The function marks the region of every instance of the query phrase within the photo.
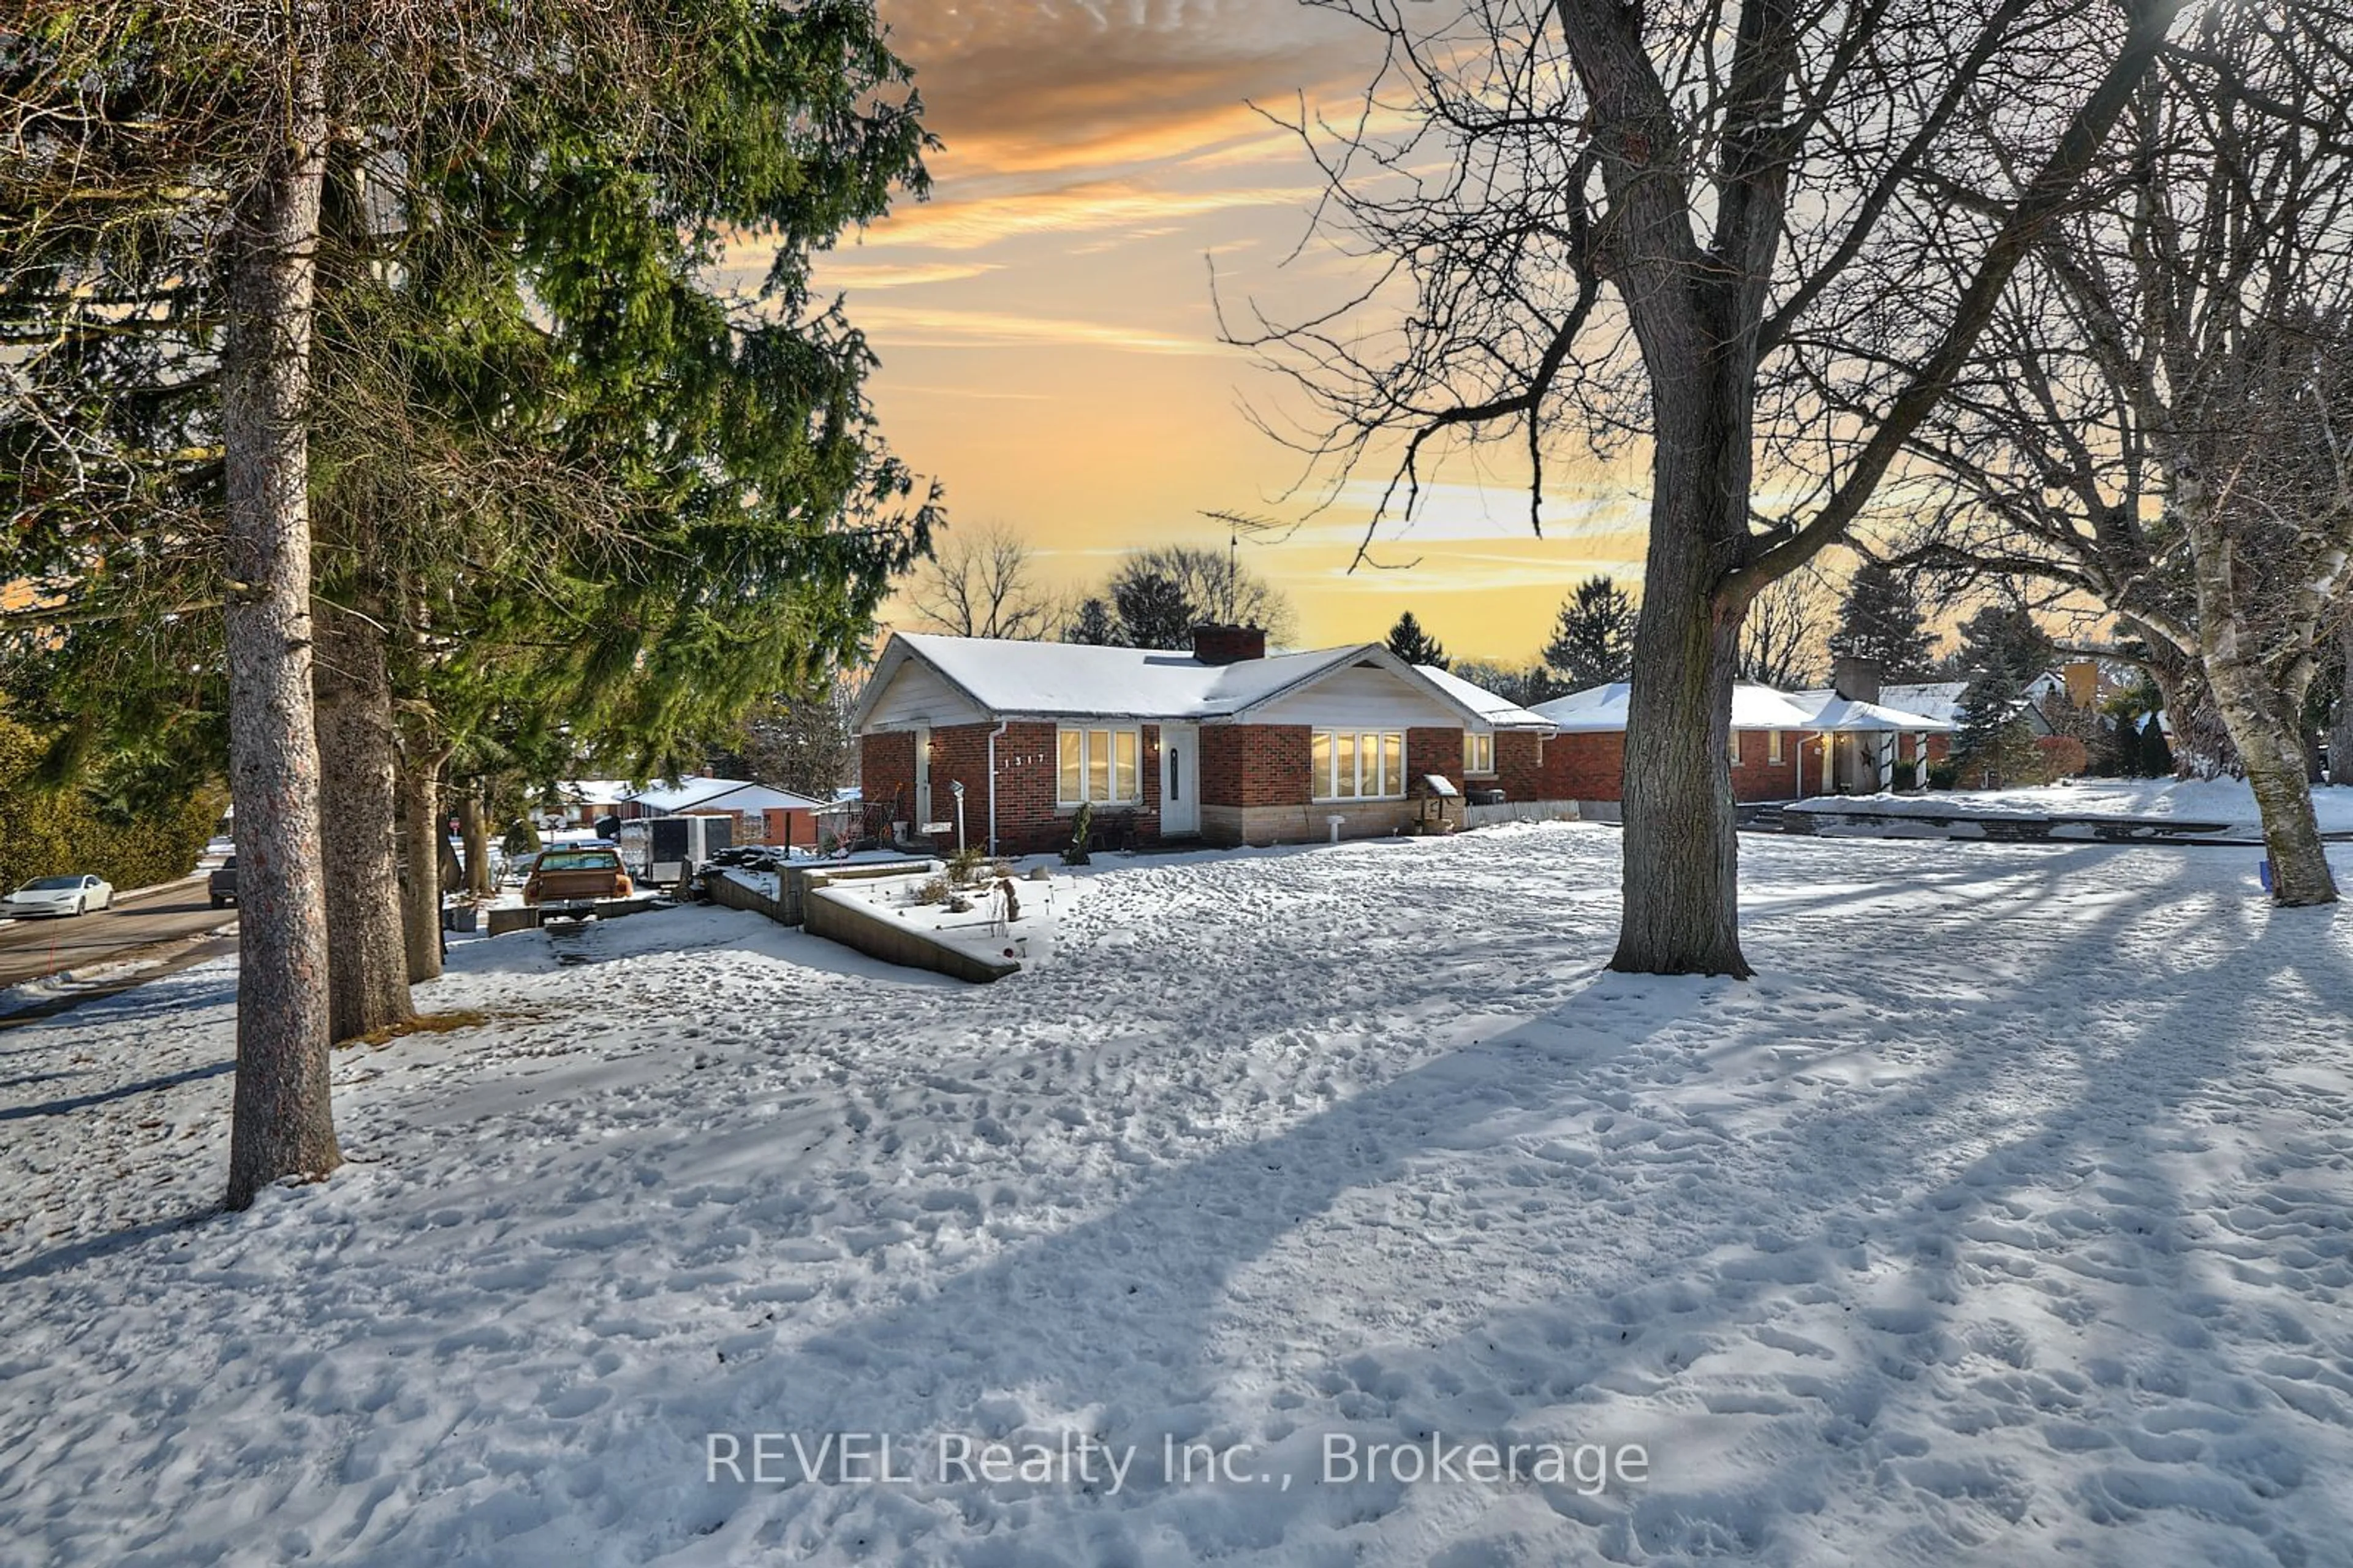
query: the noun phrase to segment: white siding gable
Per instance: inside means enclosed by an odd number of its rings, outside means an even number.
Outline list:
[[[1467,721],[1462,714],[1421,686],[1385,668],[1359,664],[1338,670],[1298,690],[1248,711],[1243,722],[1351,728],[1463,727]]]
[[[981,721],[987,717],[982,710],[920,659],[910,658],[902,662],[862,723],[861,733],[917,725],[941,726]]]

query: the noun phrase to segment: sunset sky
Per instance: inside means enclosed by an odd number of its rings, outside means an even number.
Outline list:
[[[1360,27],[1284,0],[881,0],[898,50],[914,65],[930,126],[946,144],[931,161],[935,190],[825,260],[818,282],[840,294],[884,362],[872,388],[893,447],[944,485],[955,523],[1004,523],[1034,542],[1059,586],[1100,581],[1124,548],[1160,542],[1226,542],[1206,509],[1299,519],[1310,502],[1283,493],[1299,477],[1299,459],[1249,423],[1243,402],[1279,411],[1293,395],[1218,337],[1209,270],[1228,302],[1331,303],[1350,276],[1345,259],[1320,250],[1279,266],[1303,236],[1317,184],[1299,143],[1247,107],[1353,106],[1374,62]],[[1528,530],[1525,495],[1505,473],[1483,488],[1472,471],[1449,472],[1423,518],[1377,552],[1411,570],[1345,572],[1371,507],[1370,486],[1344,492],[1338,504],[1280,544],[1242,544],[1245,563],[1292,595],[1306,645],[1378,637],[1409,607],[1457,654],[1525,659],[1542,642],[1566,589],[1588,571],[1637,572],[1644,474],[1588,468],[1548,487],[1546,540]]]

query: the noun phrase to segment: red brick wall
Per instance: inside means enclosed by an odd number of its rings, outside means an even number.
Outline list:
[[[1462,765],[1462,730],[1458,727],[1417,727],[1407,730],[1406,758],[1408,772],[1407,793],[1411,793],[1411,787],[1423,774],[1437,773],[1448,777],[1459,791],[1464,786],[1465,776]]]
[[[1621,798],[1624,743],[1622,731],[1557,734],[1545,743],[1540,799],[1615,801]]]
[[[1074,811],[1058,806],[1059,730],[1052,722],[1013,722],[997,738],[996,825],[997,851],[1010,856],[1057,851],[1068,844]],[[965,784],[965,825],[967,844],[987,845],[989,829],[988,747],[994,723],[938,727],[931,731],[931,778],[934,820],[955,823],[954,782]],[[1158,839],[1159,759],[1157,725],[1142,725],[1138,766],[1143,805],[1134,810],[1134,839],[1141,844]],[[955,848],[954,826],[933,841],[944,854]],[[1110,812],[1097,806],[1099,819]]]
[[[1312,794],[1312,731],[1308,726],[1242,725],[1205,725],[1200,731],[1201,800],[1205,805],[1243,807],[1296,805],[1308,801]]]
[[[1494,747],[1495,776],[1493,783],[1504,791],[1507,802],[1520,802],[1553,798],[1545,794],[1544,754],[1549,745],[1540,734],[1527,731],[1497,731]]]
[[[1730,737],[1736,758],[1731,773],[1735,800],[1742,802],[1780,801],[1795,798],[1797,790],[1797,761],[1800,742],[1799,731],[1781,731],[1782,748],[1780,763],[1770,762],[1770,734],[1757,731],[1733,731]]]
[[[868,734],[860,737],[860,785],[862,801],[869,809],[892,805],[891,817],[912,819],[913,811],[914,738],[911,731],[892,731]]]

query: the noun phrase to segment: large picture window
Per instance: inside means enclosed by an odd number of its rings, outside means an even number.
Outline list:
[[[1470,775],[1492,774],[1494,771],[1493,733],[1476,733],[1466,731],[1463,735],[1463,772]]]
[[[1316,730],[1313,736],[1314,797],[1318,801],[1402,797],[1405,793],[1404,736],[1403,731]]]
[[[1140,731],[1134,728],[1098,728],[1063,727],[1059,730],[1058,803],[1071,807],[1084,804],[1127,804],[1140,801]]]

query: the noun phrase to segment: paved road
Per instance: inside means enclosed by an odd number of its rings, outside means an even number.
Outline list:
[[[78,917],[26,919],[0,923],[0,990],[62,970],[79,970],[129,957],[138,950],[198,936],[236,919],[235,908],[216,910],[210,907],[204,879],[198,876],[119,900],[114,908]]]

